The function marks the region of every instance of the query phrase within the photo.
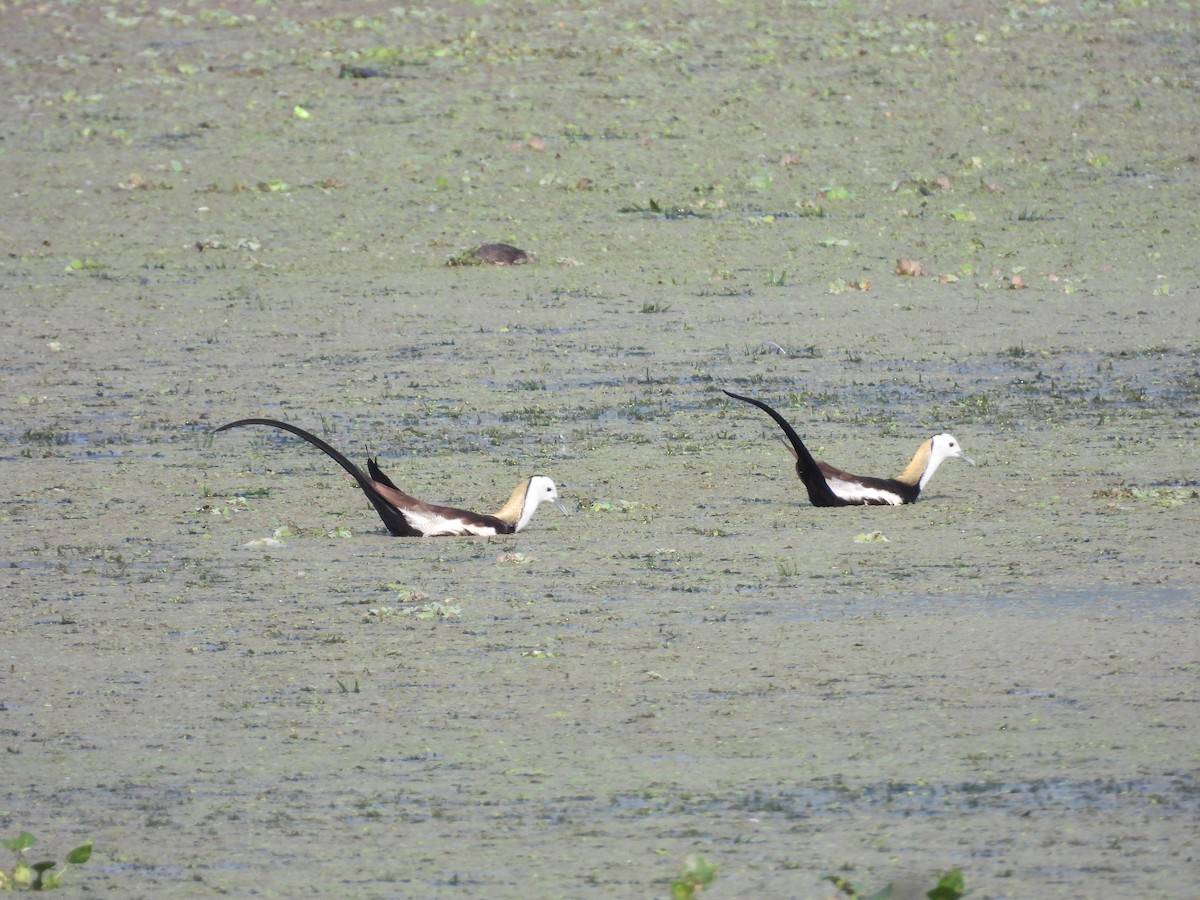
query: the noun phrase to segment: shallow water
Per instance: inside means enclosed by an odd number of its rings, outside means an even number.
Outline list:
[[[827,873],[914,898],[959,866],[975,896],[1189,896],[1196,852],[1195,641],[1199,492],[1194,15],[1171,4],[794,7],[475,4],[443,8],[229,4],[174,9],[51,3],[0,14],[9,113],[2,137],[6,262],[0,267],[2,560],[9,601],[0,615],[7,784],[0,815],[7,836],[29,829],[49,857],[92,837],[97,853],[67,885],[137,896],[312,893],[362,897],[664,895],[685,856],[699,852],[721,867],[713,895],[832,897]],[[543,508],[520,536],[485,540],[390,540],[342,471],[311,447],[263,429],[208,435],[222,422],[260,414],[297,422],[359,459],[374,454],[400,486],[428,499],[491,510],[530,472],[554,477],[575,514]],[[830,510],[808,507],[775,425],[721,388],[762,398],[782,411],[819,456],[863,474],[898,472],[927,435],[950,429],[980,466],[947,462],[914,507]],[[495,240],[536,254],[518,268],[445,267],[451,254]],[[337,79],[342,62],[384,69],[393,78]],[[918,259],[929,276],[896,276],[898,259]],[[247,548],[284,526],[283,547]]]

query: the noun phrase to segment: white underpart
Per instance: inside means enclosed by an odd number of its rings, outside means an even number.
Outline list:
[[[463,519],[424,514],[408,509],[399,510],[411,527],[420,532],[425,536],[494,536],[499,533],[494,526],[472,523]],[[544,476],[534,476],[527,489],[521,514],[514,529],[518,532],[525,527],[542,501],[550,501],[563,508],[554,481]]]
[[[499,532],[493,527],[473,524],[460,520],[448,520],[447,526],[444,530],[432,533],[438,535],[459,535],[494,536]]]
[[[498,533],[494,527],[475,525],[458,518],[452,518],[430,515],[423,515],[406,509],[401,511],[408,524],[426,536],[456,536],[467,535],[492,536]]]
[[[872,502],[899,505],[903,502],[901,497],[896,493],[878,488],[866,486],[857,482],[838,479],[825,479],[834,494],[843,499],[852,503],[865,503]]]

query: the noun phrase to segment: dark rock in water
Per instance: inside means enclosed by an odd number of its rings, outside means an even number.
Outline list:
[[[499,266],[520,265],[530,262],[530,257],[527,252],[514,246],[502,243],[488,243],[450,258],[446,264],[453,266],[472,265],[495,265]]]
[[[352,78],[356,78],[360,79],[367,78],[384,77],[384,74],[378,70],[364,67],[342,64],[339,70],[338,77],[343,79]]]

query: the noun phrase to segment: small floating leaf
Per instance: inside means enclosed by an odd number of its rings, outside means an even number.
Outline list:
[[[877,530],[872,532],[859,534],[854,537],[854,542],[859,543],[885,543],[891,541],[882,532]]]
[[[671,884],[671,894],[672,900],[690,900],[712,885],[718,875],[718,866],[708,862],[702,854],[691,854],[686,858],[677,875]]]
[[[939,880],[938,884],[931,890],[925,895],[932,900],[960,900],[965,894],[965,879],[960,869],[954,869],[944,874]]]
[[[284,542],[275,538],[268,537],[251,540],[242,546],[247,549],[256,549],[279,548],[286,546]]]
[[[4,847],[14,852],[18,853],[30,848],[36,844],[36,840],[30,832],[23,832],[15,838],[2,841]]]
[[[508,552],[497,557],[497,562],[503,564],[524,564],[532,562],[534,558],[525,554],[518,552]]]
[[[896,275],[913,277],[926,275],[927,273],[921,263],[917,260],[902,258],[897,261],[896,266],[894,271]]]
[[[426,620],[438,618],[457,618],[461,616],[461,607],[455,602],[454,598],[447,598],[446,602],[433,601],[418,607],[405,608],[399,611],[403,614],[409,614],[420,620]]]
[[[27,887],[31,885],[34,879],[34,875],[33,871],[27,863],[19,862],[12,869],[12,882],[20,887]]]
[[[748,180],[747,184],[750,189],[758,191],[765,191],[770,189],[774,180],[769,173],[760,173],[753,176]]]
[[[71,851],[66,858],[67,863],[74,865],[86,863],[90,858],[93,847],[93,842],[89,840]]]
[[[629,512],[629,504],[623,501],[612,502],[608,501],[597,501],[590,506],[591,510],[597,512]]]

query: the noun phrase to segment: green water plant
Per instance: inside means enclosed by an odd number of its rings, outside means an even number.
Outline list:
[[[926,896],[931,900],[960,900],[966,895],[965,878],[960,869],[953,869],[943,874],[934,888],[927,892]]]
[[[54,871],[57,862],[52,860],[29,863],[26,858],[26,851],[30,850],[36,843],[34,836],[28,832],[22,832],[15,838],[3,840],[3,845],[15,854],[16,859],[10,873],[0,869],[0,890],[22,889],[37,890],[59,888],[62,878],[71,865],[81,865],[90,859],[93,844],[90,840],[69,852],[61,869]]]
[[[960,869],[953,869],[941,875],[936,885],[924,895],[930,900],[959,900],[966,896],[965,879]],[[889,883],[880,890],[870,894],[863,893],[863,889],[847,879],[837,875],[827,875],[823,880],[830,882],[843,894],[856,900],[890,900],[893,896],[893,886]]]
[[[702,854],[691,854],[686,858],[677,875],[671,884],[671,900],[689,900],[710,886],[715,881],[718,869],[716,865],[708,862]]]

